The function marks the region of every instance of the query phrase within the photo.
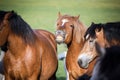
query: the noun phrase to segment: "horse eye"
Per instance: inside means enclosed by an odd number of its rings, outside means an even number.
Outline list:
[[[71,24],[70,27],[74,28],[73,27],[75,26]]]
[[[59,24],[60,23],[57,23],[57,27]]]

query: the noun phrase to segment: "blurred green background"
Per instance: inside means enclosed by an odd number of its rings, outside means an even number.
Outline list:
[[[80,20],[85,24],[88,26],[92,23],[91,22],[99,23],[103,23],[110,22],[120,21],[120,0],[0,0],[0,10],[13,10],[19,14],[27,23],[31,25],[31,27],[35,29],[35,28],[44,29],[49,31],[53,33],[55,33],[55,25],[58,13],[59,12],[61,12],[63,14],[75,15],[74,16],[80,15]],[[65,80],[65,74],[64,70],[63,61],[59,61],[59,67],[57,73],[57,79],[60,80]],[[58,54],[66,50],[68,50],[67,49],[65,45],[58,45]]]

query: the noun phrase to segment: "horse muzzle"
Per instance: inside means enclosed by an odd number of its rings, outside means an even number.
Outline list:
[[[61,30],[57,30],[55,34],[56,38],[56,42],[59,44],[64,42],[65,38],[65,32]]]
[[[78,60],[78,64],[80,67],[85,69],[88,68],[89,64],[89,63],[86,62],[88,61],[84,61],[80,59]]]
[[[89,65],[92,60],[92,57],[94,56],[90,55],[86,55],[89,53],[84,54],[86,53],[82,54],[78,57],[78,65],[83,68],[88,68]]]

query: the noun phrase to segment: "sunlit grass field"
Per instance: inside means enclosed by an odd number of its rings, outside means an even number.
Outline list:
[[[120,0],[0,0],[0,10],[13,10],[19,14],[34,30],[36,28],[43,29],[47,30],[53,33],[55,33],[55,24],[58,14],[58,12],[61,12],[61,14],[66,14],[73,15],[75,16],[80,15],[80,20],[86,25],[88,26],[92,23],[90,22],[101,23],[111,22],[120,21]],[[60,80],[65,80],[65,74],[64,70],[63,61],[59,61],[59,67],[57,73],[57,79]],[[58,45],[58,54],[64,51],[65,50],[67,50],[65,46],[66,45]]]

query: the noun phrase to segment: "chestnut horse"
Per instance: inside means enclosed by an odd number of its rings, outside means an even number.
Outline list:
[[[56,31],[57,29],[55,36],[56,34],[56,40],[58,44],[64,43],[67,44],[68,51],[67,52],[65,61],[67,72],[67,79],[70,80],[75,80],[79,78],[77,77],[84,75],[87,71],[89,69],[84,69],[80,67],[79,66],[77,62],[77,60],[79,53],[81,50],[84,43],[84,40],[83,39],[86,28],[83,23],[79,21],[79,16],[62,15],[61,16],[61,12],[60,14],[59,12],[58,17],[56,24],[57,22],[57,27]]]
[[[120,22],[108,22],[110,23],[100,24],[96,24],[92,23],[91,25],[87,30],[85,34],[84,40],[85,38],[85,43],[83,49],[82,49],[78,58],[78,62],[81,67],[86,68],[88,67],[91,62],[92,61],[96,59],[99,55],[97,53],[95,48],[95,44],[96,42],[102,47],[106,48],[112,46],[116,46],[114,45],[119,46],[120,44]]]
[[[32,30],[30,26],[18,15],[13,11],[0,11],[0,46],[4,46],[7,42],[6,48],[7,47],[4,58],[3,59],[4,68],[5,80],[54,80],[56,71],[57,69],[58,63],[56,51],[57,49],[57,45],[55,41],[55,36],[51,33],[47,31],[43,30]]]

